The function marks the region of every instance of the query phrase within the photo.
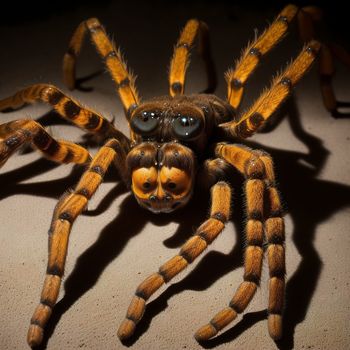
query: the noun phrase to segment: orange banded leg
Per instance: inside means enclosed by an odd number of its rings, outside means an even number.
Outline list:
[[[171,96],[181,95],[184,94],[185,79],[190,57],[190,51],[193,47],[196,38],[198,38],[198,51],[204,62],[208,81],[208,87],[205,91],[205,93],[210,93],[215,90],[217,83],[215,69],[211,54],[209,39],[209,29],[205,23],[192,18],[186,24],[174,49],[173,57],[171,59],[169,75],[169,92]]]
[[[243,97],[245,83],[255,70],[260,62],[261,58],[276,46],[288,31],[288,26],[297,13],[298,9],[295,5],[287,5],[280,13],[274,21],[265,32],[260,35],[253,43],[248,46],[236,64],[234,69],[231,69],[225,74],[228,85],[228,89],[227,98],[230,104],[236,109],[239,107]]]
[[[282,309],[284,298],[284,276],[285,272],[284,243],[284,229],[279,198],[274,182],[274,175],[272,162],[270,157],[262,152],[254,151],[239,145],[217,145],[216,154],[231,164],[243,174],[247,180],[245,185],[247,218],[246,229],[246,245],[244,267],[244,281],[240,284],[228,306],[216,314],[207,325],[202,326],[196,333],[195,338],[199,341],[204,341],[214,336],[237,317],[237,313],[242,313],[247,307],[259,286],[262,268],[264,236],[264,224],[268,240],[268,258],[270,271],[269,322],[269,333],[275,339],[281,336],[282,328]],[[264,222],[266,200],[269,204],[268,213],[268,220]]]
[[[29,143],[43,153],[44,156],[58,163],[71,163],[82,164],[90,161],[91,159],[88,151],[83,147],[71,142],[62,140],[56,140],[48,134],[40,124],[30,119],[22,119],[0,125],[0,167],[5,164],[9,157],[25,143]]]
[[[196,231],[196,232],[182,247],[178,255],[169,260],[159,268],[158,272],[151,275],[142,282],[137,288],[134,296],[127,311],[126,317],[120,326],[118,332],[118,337],[122,340],[129,338],[134,332],[136,325],[141,319],[145,310],[146,302],[154,292],[158,290],[163,284],[168,282],[195,260],[220,233],[224,229],[226,221],[228,220],[230,213],[231,190],[228,184],[224,182],[219,182],[213,186],[211,191],[212,201],[210,214],[210,218],[205,221]]]
[[[65,194],[59,201],[55,209],[49,233],[49,252],[47,270],[39,304],[33,314],[27,337],[28,344],[33,347],[38,345],[42,342],[44,329],[52,313],[52,309],[56,303],[63,275],[67,252],[69,236],[74,221],[87,205],[88,201],[96,191],[98,187],[101,183],[106,172],[111,163],[118,158],[125,158],[125,153],[118,141],[112,139],[101,148],[92,161],[88,169],[81,178],[74,192]],[[119,159],[118,163],[122,164],[125,159]]]
[[[304,47],[304,48],[295,60],[289,65],[287,67],[283,73],[275,78],[270,88],[261,94],[251,107],[241,118],[238,122],[233,121],[219,125],[232,135],[238,136],[240,138],[246,138],[251,136],[263,126],[265,122],[287,98],[291,93],[292,89],[295,85],[306,73],[314,61],[321,46],[317,41],[312,41]]]
[[[267,194],[269,206],[268,211],[268,216],[264,224],[264,229],[268,243],[267,252],[269,271],[269,282],[268,321],[268,328],[270,336],[275,340],[282,338],[282,315],[284,306],[285,284],[285,275],[286,271],[285,264],[285,246],[284,248],[285,236],[284,221],[282,217],[282,208],[277,190],[273,182],[271,182],[267,189]]]
[[[128,71],[126,64],[123,61],[120,53],[112,42],[108,37],[103,27],[97,18],[90,18],[80,24],[74,33],[69,44],[68,50],[64,57],[63,66],[64,81],[70,90],[75,88],[75,69],[77,56],[79,55],[86,32],[90,33],[93,42],[98,52],[104,61],[110,74],[116,85],[117,91],[121,100],[128,117],[130,117],[132,111],[136,108],[139,103],[139,99],[135,84],[135,78]]]
[[[256,165],[254,165],[255,159],[250,165],[255,173],[254,176],[263,177],[266,185],[265,198],[265,213],[264,228],[265,238],[267,242],[267,253],[269,272],[269,290],[268,313],[268,329],[270,336],[275,340],[282,338],[282,316],[285,297],[285,276],[286,272],[285,261],[285,231],[283,215],[283,210],[279,194],[276,187],[274,169],[272,158],[267,153],[257,153],[259,159],[263,164],[265,175],[264,177],[262,171],[260,176]]]
[[[93,111],[84,107],[78,102],[67,96],[55,86],[46,84],[35,84],[17,92],[16,94],[0,101],[0,111],[8,109],[16,109],[21,107],[27,103],[33,103],[37,101],[41,101],[49,104],[65,119],[88,132],[94,133],[98,133],[107,137],[112,135],[125,142],[126,137],[123,138],[120,131],[116,130],[112,124],[105,118]]]

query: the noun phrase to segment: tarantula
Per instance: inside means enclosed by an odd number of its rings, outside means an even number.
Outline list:
[[[231,187],[225,176],[230,168],[242,174],[245,179],[246,211],[246,242],[243,279],[228,306],[216,314],[209,322],[194,334],[198,341],[206,340],[214,336],[244,311],[256,292],[260,281],[264,251],[266,246],[269,269],[268,330],[274,340],[282,336],[282,318],[285,284],[285,238],[281,204],[275,181],[272,158],[264,151],[251,149],[236,142],[251,136],[259,130],[290,94],[294,86],[307,71],[320,51],[321,62],[321,74],[330,76],[331,57],[328,51],[310,37],[310,31],[304,30],[317,10],[311,7],[299,10],[295,5],[287,5],[264,33],[255,39],[244,52],[234,68],[226,73],[228,88],[227,101],[210,94],[217,83],[208,38],[208,28],[205,23],[192,18],[187,22],[174,49],[169,72],[170,95],[155,98],[141,103],[135,85],[135,79],[129,72],[118,51],[97,19],[93,18],[81,23],[74,33],[64,58],[64,80],[69,89],[75,88],[75,67],[85,34],[89,33],[98,52],[103,59],[114,81],[130,127],[130,139],[104,117],[74,100],[52,85],[42,84],[33,85],[0,102],[0,110],[13,109],[38,100],[48,103],[64,118],[87,132],[100,136],[107,140],[93,158],[85,148],[72,142],[55,140],[39,123],[29,119],[13,121],[0,126],[0,166],[23,144],[29,142],[49,159],[59,163],[89,164],[75,190],[62,196],[55,208],[49,234],[49,255],[46,276],[39,303],[32,317],[27,339],[29,346],[36,346],[42,342],[44,330],[57,300],[65,265],[69,235],[74,221],[82,212],[102,181],[109,166],[114,163],[122,179],[130,189],[140,205],[154,213],[168,213],[185,205],[190,200],[196,180],[201,181],[211,188],[211,202],[209,218],[197,228],[196,232],[183,246],[178,254],[164,264],[138,286],[118,332],[120,340],[130,337],[144,314],[146,303],[153,293],[193,262],[222,231],[230,217],[231,205]],[[244,114],[238,112],[247,80],[254,71],[263,56],[279,42],[288,30],[288,26],[294,17],[298,17],[302,35],[308,42],[294,61],[278,76]],[[185,78],[191,49],[198,38],[199,53],[205,62],[209,87],[204,94],[184,95]],[[335,111],[336,105],[329,79],[322,79],[322,88],[326,107]]]

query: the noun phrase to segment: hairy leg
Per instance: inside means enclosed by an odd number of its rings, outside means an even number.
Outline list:
[[[321,9],[316,6],[307,6],[299,9],[293,5],[287,5],[280,13],[266,31],[265,31],[249,45],[243,53],[233,69],[229,69],[226,75],[228,86],[227,98],[229,102],[235,109],[239,108],[244,94],[245,84],[249,78],[255,71],[262,57],[268,53],[281,41],[288,31],[289,24],[296,18],[297,22],[299,35],[301,40],[304,44],[310,42],[318,37],[315,28],[315,22],[322,20],[323,15]],[[343,48],[332,43],[322,43],[319,56],[320,86],[324,105],[329,112],[335,117],[347,116],[337,110],[343,104],[337,101],[332,84],[333,77],[335,73],[334,57],[343,63],[350,67],[350,54]]]
[[[118,139],[125,146],[129,143],[128,138],[125,136],[118,130],[109,121],[99,114],[92,110],[82,106],[81,104],[72,98],[66,95],[55,86],[47,84],[35,84],[17,92],[16,94],[0,101],[0,111],[19,108],[28,103],[33,103],[37,101],[41,101],[50,104],[60,116],[82,129],[90,133],[98,134],[106,138],[113,137]]]
[[[147,301],[151,296],[155,292],[165,283],[169,282],[170,280],[183,270],[199,256],[207,247],[223,230],[226,222],[229,218],[231,206],[231,190],[228,184],[224,182],[218,182],[213,186],[211,191],[212,199],[210,214],[210,218],[203,223],[196,231],[196,232],[182,247],[179,253],[160,267],[158,271],[147,278],[138,286],[128,309],[125,319],[120,326],[118,332],[118,337],[122,340],[129,338],[134,332],[137,324],[141,319],[144,313]]]
[[[83,164],[89,162],[91,159],[89,152],[83,147],[71,142],[62,140],[56,140],[46,132],[44,128],[38,123],[29,119],[22,119],[0,125],[0,167],[4,165],[11,155],[25,143],[29,143],[43,153],[44,156],[49,159],[59,163],[70,163]]]
[[[120,143],[116,140],[112,139],[105,144],[99,151],[93,159],[88,169],[83,175],[75,190],[64,195],[57,204],[54,212],[49,234],[49,250],[47,271],[39,303],[33,314],[27,337],[28,344],[33,347],[38,345],[42,342],[44,329],[52,313],[53,308],[57,300],[64,270],[67,253],[69,236],[73,224],[75,220],[82,212],[90,199],[100,185],[109,166],[114,161],[125,166],[125,153]],[[120,168],[121,174],[125,173],[125,169]]]
[[[74,89],[75,85],[75,74],[76,60],[80,52],[85,34],[89,33],[97,51],[104,61],[106,66],[116,85],[116,88],[122,103],[128,119],[129,119],[132,111],[136,108],[139,103],[139,99],[135,84],[135,77],[128,71],[127,67],[115,45],[108,37],[103,27],[97,18],[90,18],[80,24],[74,33],[69,44],[68,50],[64,57],[63,64],[64,81],[69,89]]]
[[[219,144],[216,148],[216,155],[220,157],[232,165],[245,176],[246,180],[245,186],[247,218],[246,229],[246,242],[244,266],[244,280],[236,291],[228,306],[216,314],[207,325],[202,326],[196,333],[195,338],[199,341],[206,340],[214,336],[237,317],[237,313],[242,313],[251,301],[260,283],[263,257],[264,231],[267,237],[268,244],[267,253],[270,272],[269,291],[269,304],[268,308],[269,314],[268,323],[269,333],[273,339],[279,339],[282,334],[282,312],[284,300],[285,278],[284,280],[285,270],[284,226],[280,201],[276,187],[272,160],[267,154],[260,151],[253,151],[241,145],[227,145]]]
[[[287,5],[280,13],[266,31],[265,31],[246,48],[241,57],[237,62],[234,69],[229,69],[225,74],[228,86],[227,99],[232,106],[237,110],[241,103],[244,92],[244,86],[249,77],[251,76],[257,67],[262,57],[273,49],[278,44],[288,31],[288,26],[298,12],[298,8],[293,5]]]
[[[350,68],[350,53],[348,52],[342,47],[331,42],[327,43],[323,43],[320,51],[319,60],[320,87],[324,105],[334,118],[349,116],[345,113],[341,113],[338,109],[342,105],[336,98],[334,90],[332,85],[332,81],[336,71],[335,66],[335,58]],[[308,42],[316,37],[314,22],[322,20],[323,15],[322,10],[315,6],[308,6],[300,9],[298,13],[298,24],[300,37],[303,42]],[[344,104],[349,108],[349,102]]]
[[[217,83],[215,68],[211,55],[209,36],[209,30],[207,26],[204,22],[194,19],[190,19],[186,24],[174,49],[173,56],[171,60],[169,74],[169,91],[171,96],[181,95],[184,94],[184,90],[186,77],[186,71],[189,65],[190,56],[190,52],[194,45],[194,43],[198,38],[198,51],[205,64],[208,83],[208,87],[205,91],[205,93],[211,93],[215,90]]]
[[[304,48],[295,60],[287,66],[283,73],[274,79],[270,88],[264,91],[249,109],[242,116],[238,122],[234,121],[229,122],[219,125],[229,134],[241,138],[246,138],[251,136],[261,128],[267,119],[277,110],[290,94],[295,85],[306,73],[314,61],[321,46],[317,41],[312,41],[304,47]]]

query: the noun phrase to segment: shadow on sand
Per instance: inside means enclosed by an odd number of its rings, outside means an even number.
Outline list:
[[[305,144],[308,149],[306,153],[282,150],[266,147],[252,142],[248,144],[254,148],[262,148],[271,154],[275,162],[281,192],[288,207],[288,212],[293,222],[292,238],[301,259],[296,271],[288,279],[286,294],[286,307],[284,317],[284,336],[277,344],[279,349],[292,349],[294,345],[294,334],[296,326],[304,320],[318,281],[322,267],[322,261],[313,244],[318,226],[329,219],[333,214],[350,205],[350,187],[338,183],[317,178],[329,155],[321,140],[303,130],[294,100],[292,97],[281,111],[288,119],[295,136]],[[130,195],[122,202],[118,216],[104,227],[95,243],[80,255],[73,270],[64,283],[65,295],[56,305],[51,319],[47,327],[43,344],[40,348],[47,348],[47,343],[64,313],[83,295],[93,287],[106,267],[121,253],[130,238],[140,233],[147,222],[151,221],[155,225],[161,226],[173,222],[179,223],[179,227],[172,237],[163,242],[167,247],[179,247],[193,231],[205,218],[208,208],[208,198],[198,196],[194,198],[193,212],[185,208],[172,214],[155,216],[140,208]],[[149,327],[154,316],[165,310],[169,299],[185,290],[204,291],[220,278],[241,265],[242,257],[242,214],[239,188],[242,182],[235,185],[235,211],[233,219],[237,234],[236,244],[228,254],[212,251],[204,256],[193,271],[178,283],[170,285],[164,293],[148,305],[144,318],[139,324],[135,335],[127,345],[133,344]],[[2,189],[1,198],[23,193],[32,195],[57,198],[68,188],[78,181],[83,169],[73,168],[71,174],[61,179],[31,184],[21,182],[51,170],[58,165],[40,159],[30,164],[0,175],[0,183],[7,183],[6,188]],[[242,320],[222,334],[202,345],[206,348],[213,348],[220,344],[232,341],[249,328],[267,317],[266,310],[244,314]],[[124,185],[118,183],[105,197],[93,212],[88,212],[84,215],[98,215],[108,208],[118,196],[126,191]],[[114,181],[117,176],[113,170],[107,174],[106,181]],[[128,221],[130,212],[138,216],[138,220]],[[115,231],[116,227],[125,233],[116,239]],[[323,203],[315,210],[309,209],[315,207],[315,203]]]

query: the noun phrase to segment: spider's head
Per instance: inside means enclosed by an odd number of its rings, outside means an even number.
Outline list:
[[[204,106],[197,106],[191,98],[186,96],[178,96],[174,97],[168,96],[162,96],[152,100],[144,102],[133,111],[130,120],[130,127],[132,132],[133,138],[139,142],[146,141],[151,141],[161,143],[176,141],[183,144],[196,151],[200,152],[205,148],[210,127],[212,123],[207,119]]]
[[[193,187],[195,171],[195,160],[193,152],[188,148],[180,144],[174,142],[162,144],[151,142],[143,142],[132,149],[127,156],[127,161],[132,191],[140,205],[150,210],[155,213],[167,213],[181,207],[187,203],[191,196]]]

